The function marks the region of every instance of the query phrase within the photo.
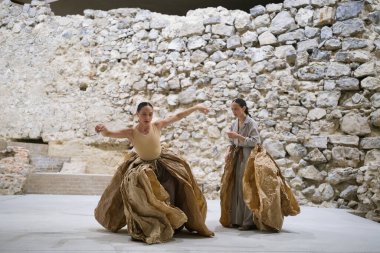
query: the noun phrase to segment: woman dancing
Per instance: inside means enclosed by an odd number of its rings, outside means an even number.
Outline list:
[[[187,162],[171,151],[160,146],[160,137],[162,129],[196,111],[208,113],[207,108],[199,104],[165,119],[152,122],[153,112],[153,106],[147,102],[138,104],[137,113],[139,121],[135,127],[116,131],[110,131],[102,124],[96,125],[95,130],[105,136],[115,138],[126,138],[130,140],[135,149],[117,170],[111,182],[102,195],[95,212],[95,217],[100,224],[109,230],[115,232],[127,225],[128,231],[132,238],[143,241],[149,244],[164,242],[171,239],[176,230],[180,230],[184,226],[191,232],[196,232],[200,235],[209,237],[214,235],[205,224],[207,205],[205,198],[199,188]]]
[[[300,211],[298,204],[290,188],[283,177],[280,170],[274,161],[260,145],[260,138],[257,124],[252,118],[248,111],[247,104],[243,99],[237,98],[231,102],[231,109],[236,119],[232,124],[231,129],[227,134],[230,140],[230,144],[225,159],[224,173],[222,177],[221,190],[221,214],[220,223],[226,227],[237,227],[241,230],[249,230],[256,227],[261,230],[281,231],[284,216],[291,215],[297,215]]]

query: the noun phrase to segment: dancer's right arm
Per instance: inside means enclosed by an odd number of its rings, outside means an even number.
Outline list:
[[[95,128],[95,130],[97,133],[101,133],[102,135],[106,137],[117,138],[127,138],[130,140],[132,139],[133,133],[133,129],[131,128],[118,130],[116,131],[109,131],[106,126],[102,124],[98,124]]]

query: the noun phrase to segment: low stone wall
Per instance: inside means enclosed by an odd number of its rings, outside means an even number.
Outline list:
[[[11,146],[7,147],[4,145],[4,149],[0,150],[0,195],[22,194],[25,189],[25,185],[27,178],[33,171],[34,167],[29,164],[29,151],[24,148],[20,147]]]
[[[30,156],[37,155],[41,156],[45,156],[48,155],[48,144],[30,143],[28,143],[20,141],[4,141],[3,147],[2,149],[0,144],[0,150],[4,149],[8,146],[19,147],[26,148],[24,149],[28,150]]]
[[[42,194],[67,194],[90,195],[98,195],[102,194],[104,190],[111,180],[112,176],[108,175],[86,174],[73,174],[51,173],[34,173],[29,176],[25,186],[25,193]]]
[[[138,101],[149,100],[155,105],[156,117],[163,117],[202,101],[212,109],[209,115],[194,114],[164,131],[162,141],[169,143],[188,160],[197,178],[203,181],[207,198],[217,198],[223,166],[223,155],[228,144],[225,134],[232,121],[229,105],[233,98],[242,97],[246,99],[251,113],[260,126],[263,145],[275,159],[302,204],[352,208],[370,217],[379,217],[380,113],[380,83],[379,74],[380,38],[380,9],[378,0],[352,1],[330,0],[286,0],[282,3],[253,7],[249,13],[217,7],[189,11],[186,16],[169,16],[138,9],[120,9],[108,11],[86,10],[83,16],[55,16],[44,2],[34,1],[30,5],[18,6],[6,1],[0,2],[0,52],[3,59],[0,63],[0,138],[41,138],[46,142],[62,144],[73,141],[107,152],[101,145],[123,145],[123,142],[101,138],[94,133],[94,126],[101,121],[113,129],[131,126],[135,123],[133,117]]]

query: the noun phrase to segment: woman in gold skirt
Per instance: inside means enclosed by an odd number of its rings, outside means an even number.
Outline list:
[[[260,144],[260,137],[257,124],[249,114],[246,102],[242,99],[238,98],[231,102],[231,109],[236,119],[233,123],[229,132],[227,132],[230,142],[225,159],[224,173],[222,177],[221,188],[221,214],[220,223],[226,227],[236,227],[240,230],[249,230],[255,228],[262,230],[280,231],[282,227],[284,216],[291,215],[297,215],[300,211],[299,206],[290,188],[283,177],[280,170],[274,161],[266,151]]]
[[[120,165],[108,186],[105,190],[95,210],[95,217],[100,224],[110,231],[116,232],[126,225],[132,238],[143,241],[149,244],[164,242],[170,240],[175,232],[185,227],[190,231],[209,238],[215,234],[205,226],[207,207],[205,198],[199,188],[187,162],[170,150],[161,147],[160,140],[161,130],[171,124],[182,119],[196,111],[207,113],[208,109],[202,105],[197,105],[165,119],[152,122],[153,112],[153,106],[147,102],[138,104],[137,113],[139,121],[135,127],[110,132],[103,124],[96,125],[95,130],[105,136],[115,138],[128,138],[134,146],[135,151],[130,153],[127,159]]]

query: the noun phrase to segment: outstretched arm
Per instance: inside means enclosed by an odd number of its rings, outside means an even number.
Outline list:
[[[175,115],[168,117],[162,120],[157,121],[156,123],[158,128],[162,129],[163,128],[169,125],[186,117],[192,113],[196,111],[199,111],[205,114],[209,112],[209,109],[201,104],[197,104],[197,105],[175,114]]]
[[[133,131],[131,128],[127,129],[120,129],[122,130],[112,131],[108,130],[106,126],[102,124],[98,124],[95,128],[95,130],[97,133],[101,133],[102,135],[106,137],[117,138],[127,138],[130,140],[131,140]]]

